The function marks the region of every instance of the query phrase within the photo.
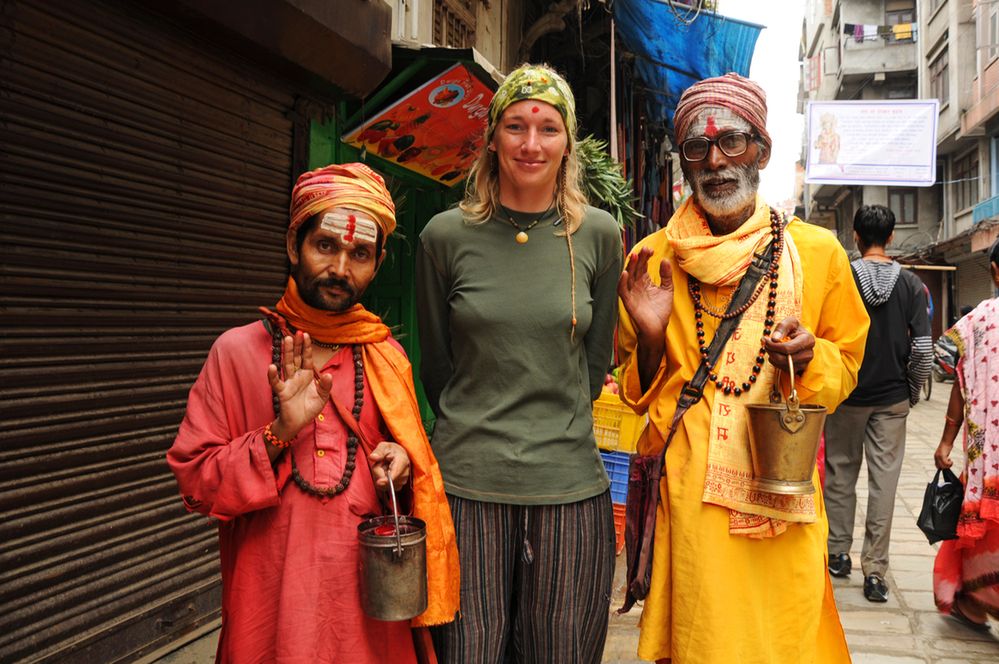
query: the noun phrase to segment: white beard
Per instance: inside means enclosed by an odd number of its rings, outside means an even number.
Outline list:
[[[759,169],[758,164],[749,164],[740,167],[732,166],[715,172],[701,171],[696,171],[691,174],[690,182],[695,200],[706,213],[712,217],[724,218],[742,211],[754,203],[759,184]],[[703,186],[705,180],[722,179],[733,179],[737,181],[737,187],[733,192],[719,196],[713,196],[706,193]]]

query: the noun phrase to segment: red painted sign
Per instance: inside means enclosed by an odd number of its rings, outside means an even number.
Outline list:
[[[462,64],[456,64],[439,76],[429,81],[379,113],[364,124],[344,135],[341,140],[420,174],[448,185],[455,184],[465,177],[482,146],[488,107],[494,93]]]

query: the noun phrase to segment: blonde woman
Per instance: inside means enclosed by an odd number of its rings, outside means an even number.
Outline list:
[[[461,610],[457,621],[434,631],[436,654],[443,664],[518,662],[600,662],[604,644],[614,563],[614,531],[608,481],[592,436],[592,402],[599,394],[611,357],[616,311],[616,283],[622,268],[622,243],[613,217],[588,205],[578,182],[580,167],[574,150],[576,125],[573,96],[565,80],[546,66],[524,65],[510,74],[491,101],[484,149],[472,169],[464,203],[433,218],[421,234],[417,266],[417,291],[423,384],[437,419],[431,443],[438,458],[458,535],[461,566]]]

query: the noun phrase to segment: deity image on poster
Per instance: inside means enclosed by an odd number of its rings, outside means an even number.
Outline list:
[[[840,148],[840,136],[836,131],[837,120],[835,115],[831,113],[823,113],[820,119],[821,130],[816,140],[814,148],[819,149],[818,164],[836,164]]]

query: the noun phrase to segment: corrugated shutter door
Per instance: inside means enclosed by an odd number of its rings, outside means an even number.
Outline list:
[[[130,3],[57,2],[25,3],[4,0],[0,14],[0,156],[0,252],[0,348],[0,662],[111,662],[132,658],[218,616],[219,593],[216,531],[206,518],[185,513],[164,457],[184,412],[187,393],[214,338],[226,328],[254,320],[257,305],[274,303],[283,289],[285,265],[283,242],[292,167],[292,93],[249,65]]]
[[[993,290],[994,286],[988,264],[988,259],[983,253],[977,252],[968,259],[957,264],[956,279],[957,302],[956,313],[963,307],[967,306],[976,307],[981,301],[993,297]]]

